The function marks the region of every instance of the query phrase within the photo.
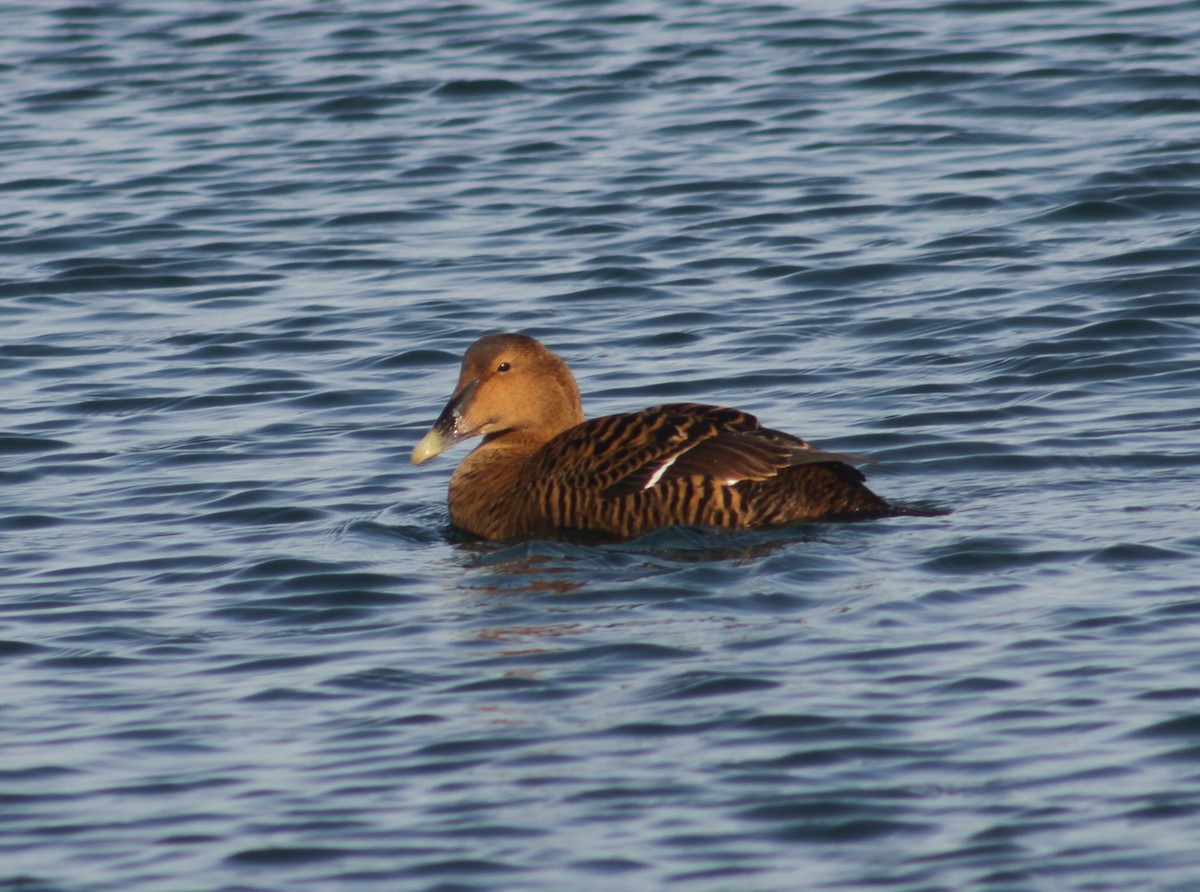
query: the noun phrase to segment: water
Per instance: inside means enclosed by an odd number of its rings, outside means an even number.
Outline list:
[[[8,3],[0,46],[0,580],[0,890],[209,889],[1188,890],[1200,887],[1200,564],[1197,319],[1200,315],[1200,4],[1111,2],[869,4],[611,3]],[[674,529],[623,545],[472,544],[446,528],[445,485],[461,450],[416,470],[406,456],[448,397],[461,351],[481,332],[518,329],[542,338],[574,365],[591,415],[681,398],[731,404],[828,448],[875,456],[870,483],[885,496],[954,508],[950,516],[734,534]]]

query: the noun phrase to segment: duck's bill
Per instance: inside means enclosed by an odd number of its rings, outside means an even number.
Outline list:
[[[453,445],[453,440],[435,427],[428,432],[419,442],[413,450],[410,457],[412,464],[418,465],[442,453]]]
[[[462,410],[475,388],[476,382],[471,382],[451,399],[431,428],[411,452],[411,463],[418,465],[442,453],[457,443],[471,436],[475,432],[465,429],[462,423]]]

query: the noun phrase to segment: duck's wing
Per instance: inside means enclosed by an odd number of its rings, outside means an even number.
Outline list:
[[[800,464],[866,461],[860,457],[820,450],[800,438],[761,427],[754,416],[734,409],[690,403],[663,404],[637,412],[602,417],[587,421],[556,437],[542,448],[538,464],[558,478],[559,485],[598,492],[603,498],[617,498],[684,477],[702,476],[728,486],[744,480],[767,480],[784,468]]]

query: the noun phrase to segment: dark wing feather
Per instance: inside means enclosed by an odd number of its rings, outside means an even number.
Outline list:
[[[532,459],[530,468],[534,481],[553,481],[552,485],[566,489],[608,494],[608,490],[614,486],[629,492],[643,488],[655,469],[683,451],[699,436],[711,436],[726,416],[736,419],[742,413],[692,404],[665,404],[637,412],[605,416],[586,421],[562,433],[544,445]],[[706,434],[700,430],[705,425],[712,430]]]
[[[688,476],[704,476],[725,485],[732,485],[743,480],[760,481],[769,479],[785,468],[798,465],[836,462],[847,463],[865,463],[867,459],[849,454],[826,452],[796,437],[769,429],[759,428],[751,431],[719,429],[712,436],[690,442],[687,447],[669,466],[662,468],[661,463],[646,475],[647,482],[658,483]]]
[[[859,457],[822,451],[796,437],[760,427],[755,417],[736,410],[697,404],[663,404],[638,412],[603,417],[582,423],[551,441],[540,451],[537,464],[548,474],[556,476],[559,485],[596,492],[607,498],[621,497],[677,478],[701,476],[729,485],[744,480],[767,480],[784,468],[798,464],[865,461]]]

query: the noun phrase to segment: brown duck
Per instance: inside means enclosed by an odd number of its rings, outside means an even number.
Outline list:
[[[691,403],[662,404],[640,411],[585,420],[575,379],[564,361],[533,338],[515,333],[482,336],[466,351],[455,393],[433,426],[414,449],[410,460],[418,465],[463,440],[480,435],[484,441],[458,465],[449,483],[449,512],[453,525],[485,539],[505,539],[543,534],[597,534],[622,538],[637,536],[664,526],[687,524],[729,528],[748,528],[807,521],[854,520],[908,514],[939,513],[890,504],[863,485],[863,475],[847,463],[867,460],[821,450],[799,438],[760,426],[756,418],[738,410]]]

